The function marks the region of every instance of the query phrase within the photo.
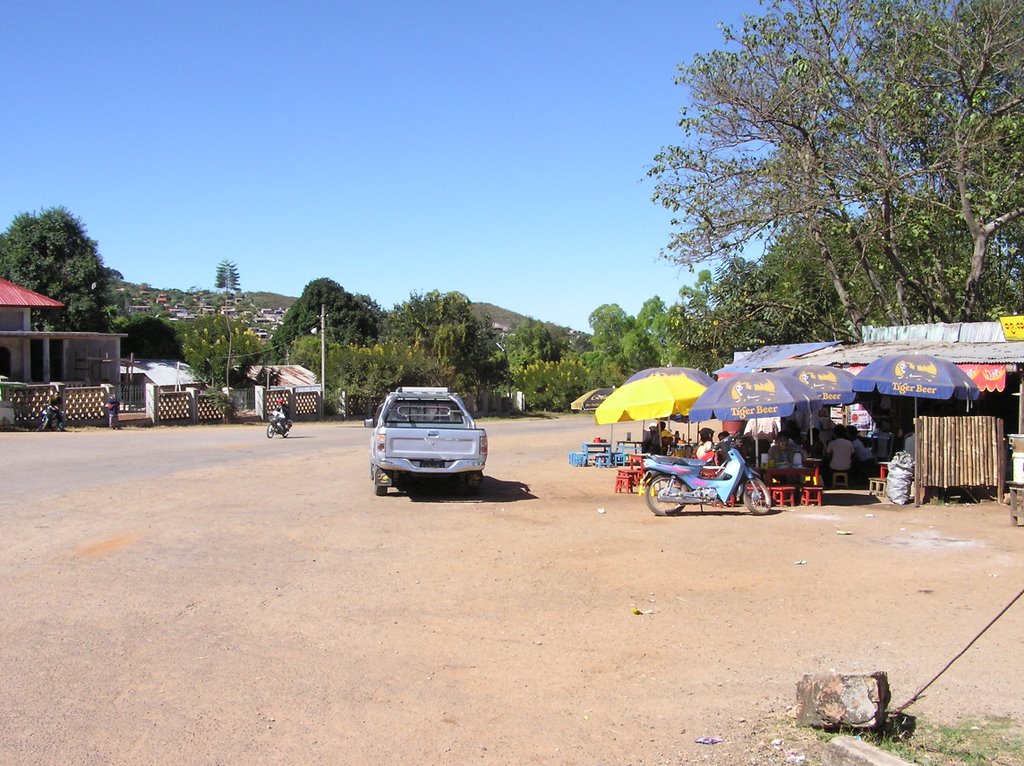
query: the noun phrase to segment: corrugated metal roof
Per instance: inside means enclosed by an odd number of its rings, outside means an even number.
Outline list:
[[[268,365],[264,367],[256,367],[249,370],[249,377],[261,384],[264,382],[267,368],[271,370],[275,380],[274,385],[286,387],[307,386],[313,386],[318,384],[318,376],[309,370],[299,365]]]
[[[715,371],[715,375],[723,373],[735,374],[759,371],[778,365],[780,361],[799,358],[802,363],[806,355],[838,344],[838,340],[829,342],[815,342],[765,346],[741,357],[729,364]]]
[[[865,343],[837,348],[826,348],[807,355],[798,360],[782,360],[774,365],[775,369],[806,364],[839,365],[866,364],[884,356],[919,352],[957,363],[992,364],[1024,364],[1024,341],[1009,341],[974,343],[919,340],[902,340],[887,342]]]
[[[25,308],[62,308],[64,304],[28,289],[19,286],[5,279],[0,278],[0,307]]]
[[[141,360],[137,359],[132,362],[131,371],[136,374],[143,374],[154,384],[160,386],[185,385],[192,385],[201,384],[201,381],[194,376],[188,364],[174,360]],[[122,361],[121,368],[121,375],[128,374],[130,366]]]
[[[939,323],[898,326],[866,326],[862,328],[862,342],[873,343],[914,340],[960,342],[1002,342],[1006,339],[1000,322],[965,322],[963,323]]]

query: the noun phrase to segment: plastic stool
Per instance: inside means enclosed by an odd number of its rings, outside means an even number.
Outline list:
[[[633,473],[628,469],[625,469],[617,471],[614,488],[615,493],[631,493],[633,490]]]
[[[795,493],[796,487],[793,485],[771,485],[770,490],[773,504],[786,505],[792,506],[795,505]]]
[[[801,505],[807,506],[812,505],[823,506],[823,492],[822,487],[814,485],[804,485],[801,490]]]
[[[832,488],[837,488],[840,484],[845,488],[849,488],[849,477],[847,471],[835,471],[832,475]]]
[[[581,452],[569,452],[568,457],[569,463],[571,466],[582,467],[586,466],[586,454]]]

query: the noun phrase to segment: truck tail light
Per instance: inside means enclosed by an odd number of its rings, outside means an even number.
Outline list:
[[[488,439],[485,433],[480,439],[480,451],[482,455],[487,455],[488,451]]]
[[[385,450],[386,444],[386,436],[383,434],[378,434],[376,438],[375,449],[376,452],[383,454]]]

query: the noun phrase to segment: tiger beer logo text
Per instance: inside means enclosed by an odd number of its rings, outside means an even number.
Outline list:
[[[938,370],[935,364],[931,362],[923,363],[908,359],[904,359],[897,362],[894,367],[894,375],[893,390],[897,393],[903,395],[913,395],[917,394],[934,395],[938,393],[938,386],[930,385],[938,374]]]

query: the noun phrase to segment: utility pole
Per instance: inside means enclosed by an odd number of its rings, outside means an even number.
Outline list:
[[[320,325],[321,353],[320,390],[321,396],[321,408],[323,408],[325,403],[325,306],[322,302],[321,306]]]

